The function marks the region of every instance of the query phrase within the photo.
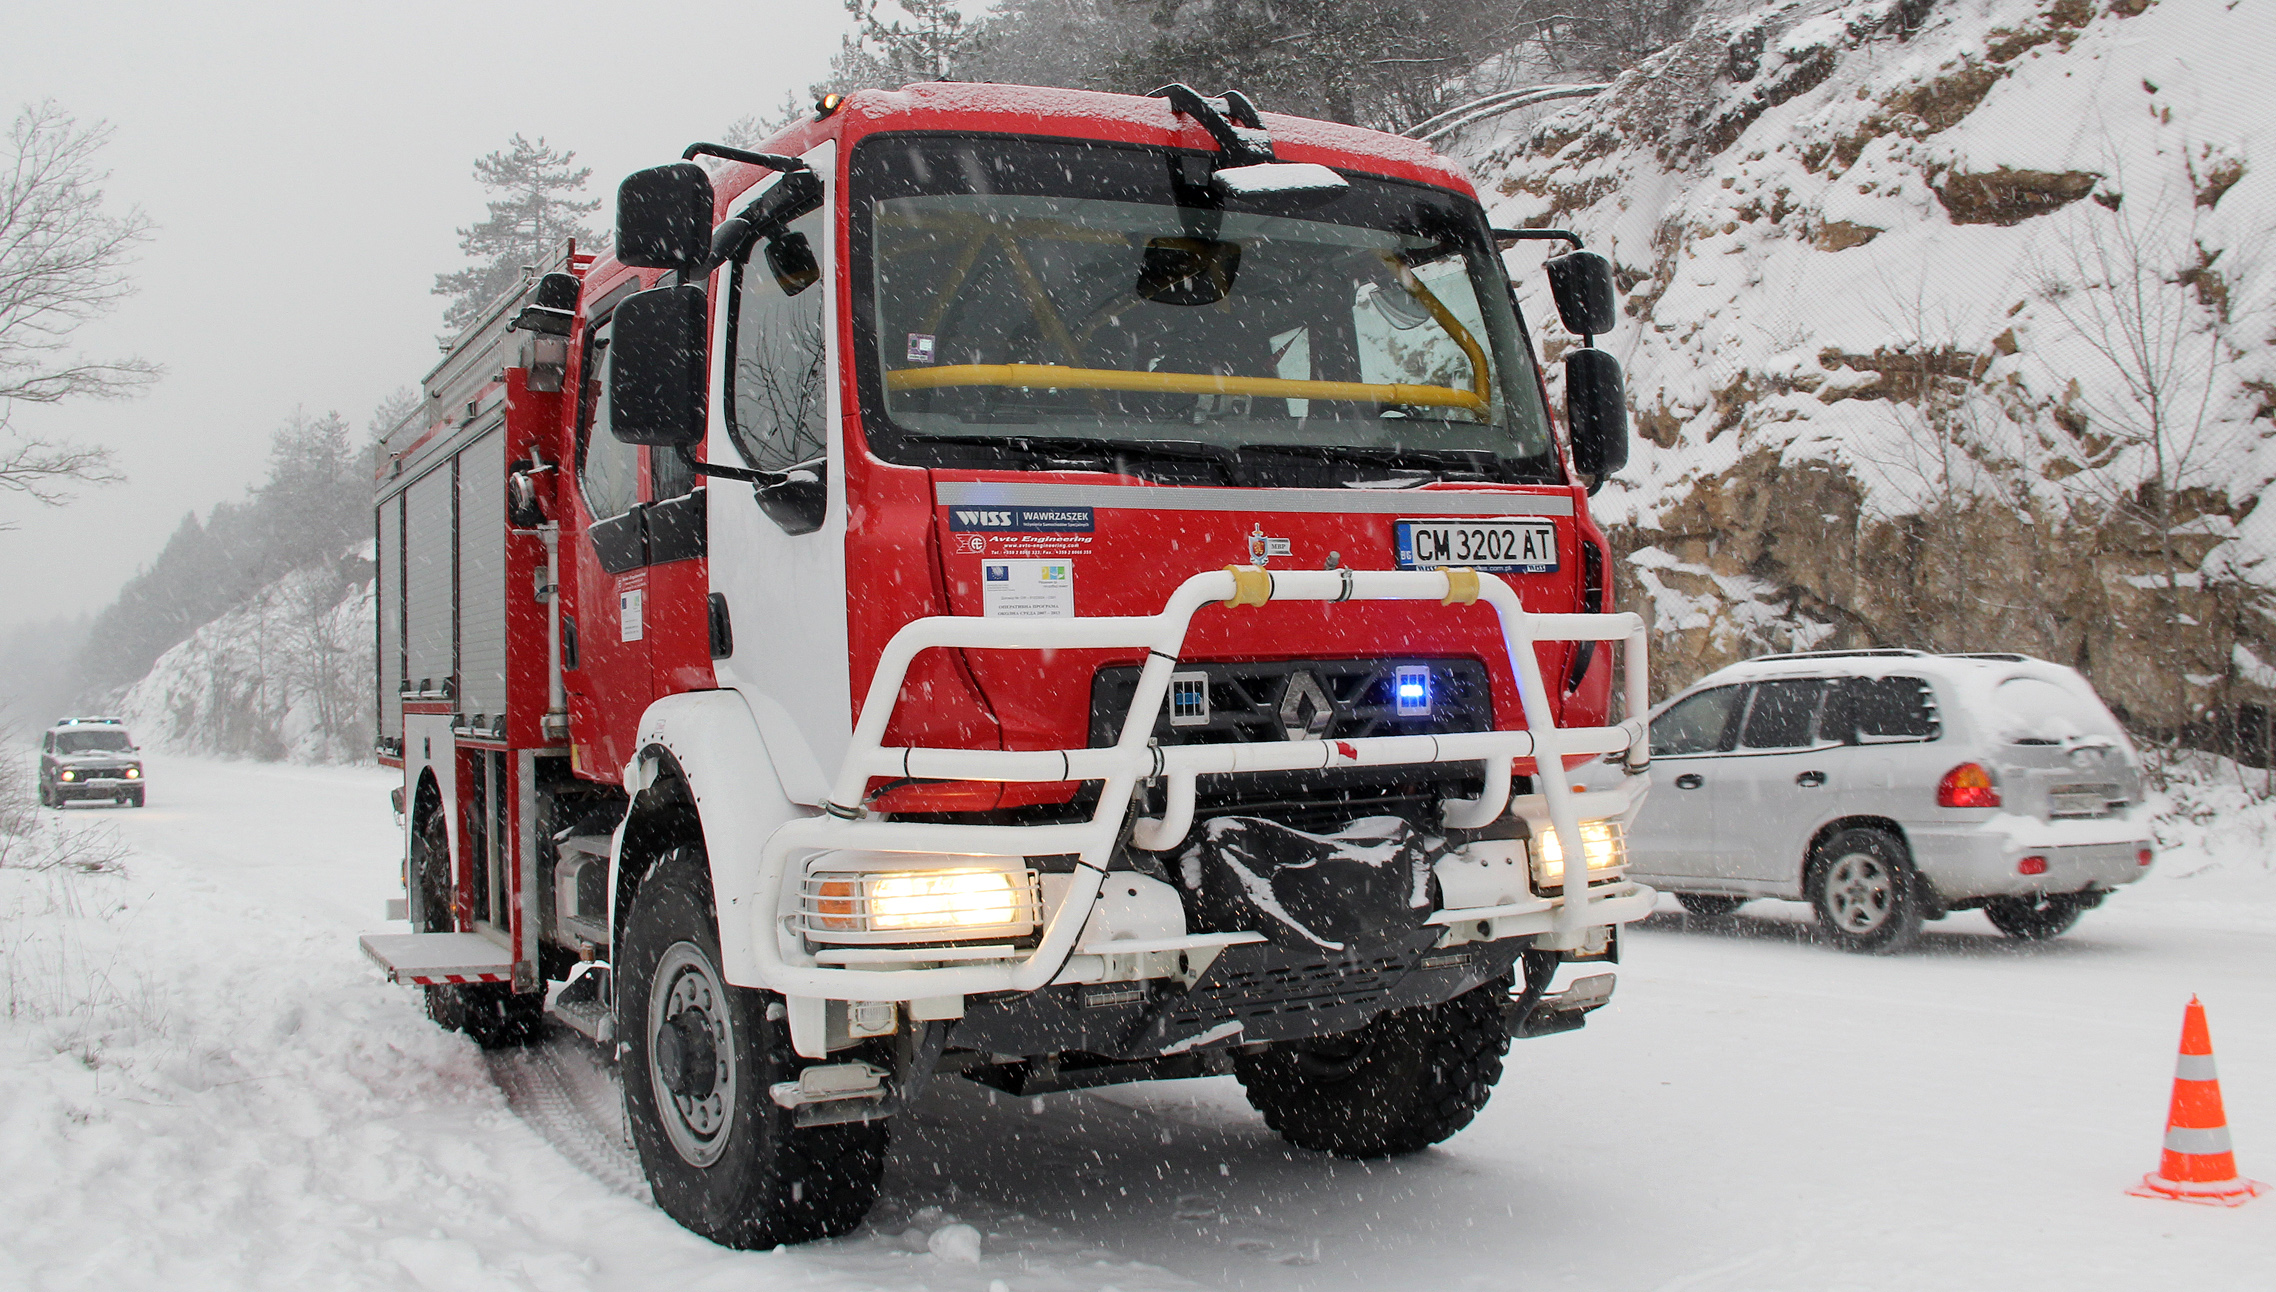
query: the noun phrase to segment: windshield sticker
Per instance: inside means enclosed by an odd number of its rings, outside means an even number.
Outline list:
[[[930,365],[935,361],[936,339],[934,335],[911,333],[907,335],[907,362]]]
[[[1073,561],[1035,558],[982,562],[983,613],[987,617],[1016,618],[1074,618],[1073,591]]]

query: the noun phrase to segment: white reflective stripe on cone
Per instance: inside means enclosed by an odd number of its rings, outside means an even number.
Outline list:
[[[2203,1055],[2183,1054],[2177,1057],[2176,1080],[2201,1081],[2212,1081],[2217,1079],[2214,1055]]]
[[[2231,1142],[2228,1129],[2224,1127],[2204,1129],[2173,1127],[2166,1132],[2164,1147],[2169,1151],[2191,1155],[2208,1155],[2231,1152]]]

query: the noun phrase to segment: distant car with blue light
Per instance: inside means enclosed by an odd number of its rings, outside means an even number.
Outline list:
[[[104,800],[139,808],[145,805],[146,789],[139,749],[118,717],[78,717],[64,719],[43,734],[38,784],[39,805],[60,808],[71,800]]]

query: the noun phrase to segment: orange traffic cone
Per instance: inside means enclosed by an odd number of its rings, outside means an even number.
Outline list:
[[[2161,1166],[2128,1191],[2131,1195],[2235,1207],[2268,1190],[2268,1185],[2239,1177],[2234,1159],[2203,1007],[2194,995],[2186,1010]]]

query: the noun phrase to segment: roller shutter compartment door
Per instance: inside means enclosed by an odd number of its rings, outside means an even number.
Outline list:
[[[460,692],[457,709],[462,714],[497,718],[506,708],[505,470],[502,430],[493,428],[460,452],[458,469],[459,651]]]
[[[404,617],[403,498],[400,494],[380,502],[377,513],[378,581],[376,613],[379,734],[383,739],[396,740],[402,736],[401,693],[404,679],[403,638]]]
[[[405,493],[404,585],[406,597],[406,679],[413,688],[439,688],[453,675],[454,661],[453,586],[455,567],[453,472],[446,465],[417,479]]]

